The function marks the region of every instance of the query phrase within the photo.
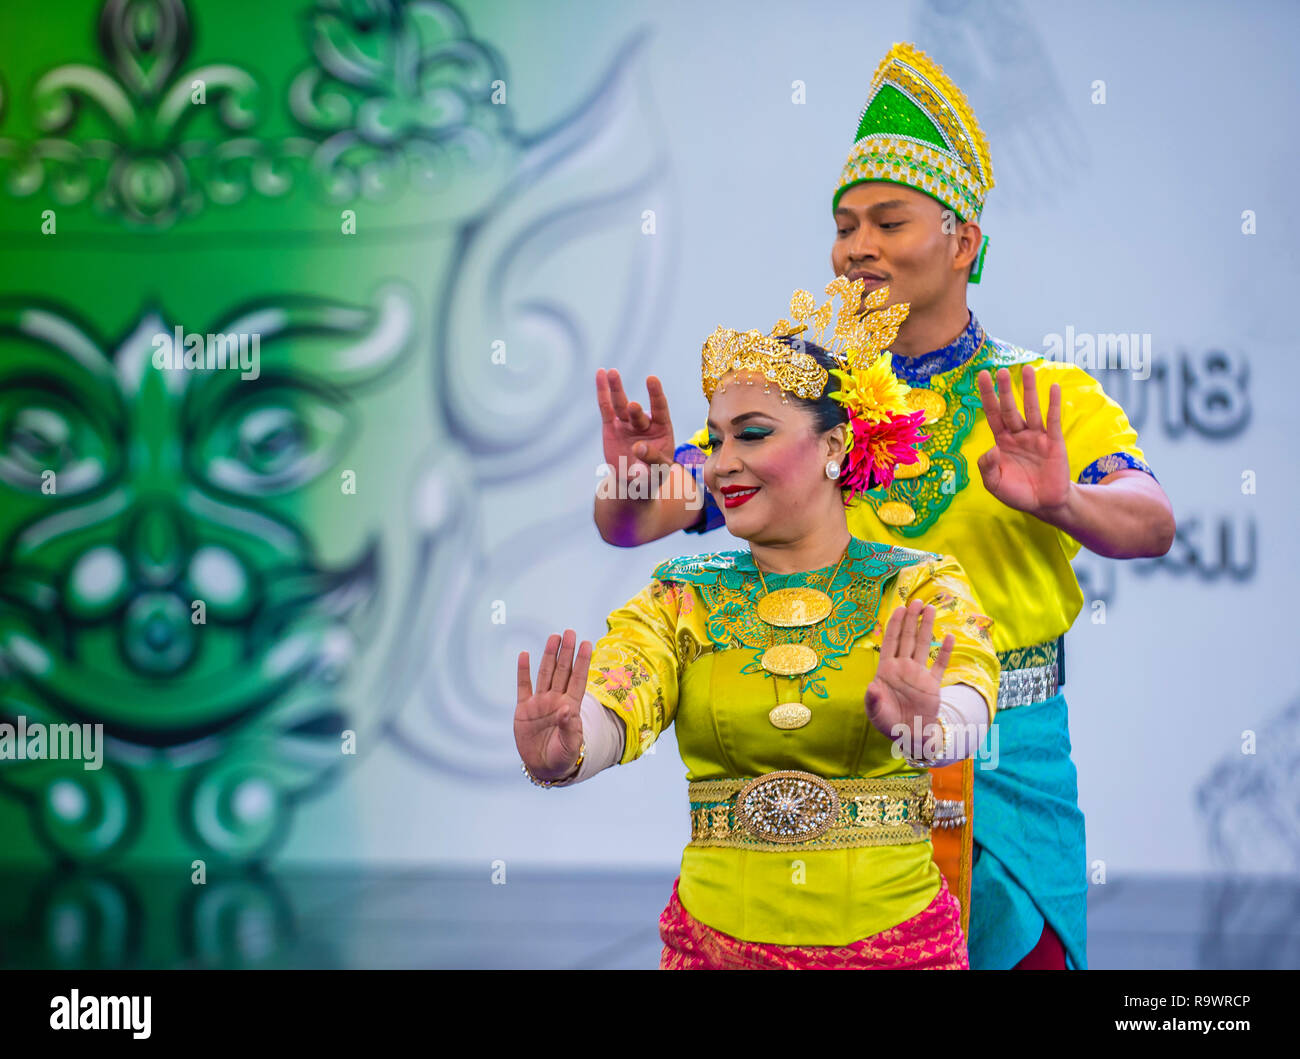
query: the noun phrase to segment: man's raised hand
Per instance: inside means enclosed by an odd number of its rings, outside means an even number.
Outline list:
[[[605,461],[618,472],[621,457],[630,477],[647,473],[648,468],[658,464],[665,470],[673,464],[675,454],[674,435],[665,394],[658,378],[650,375],[646,381],[649,398],[649,414],[637,402],[629,402],[618,371],[600,369],[596,375],[597,398],[602,420],[602,438]]]
[[[1007,506],[1050,522],[1052,514],[1067,504],[1070,485],[1069,462],[1061,424],[1061,394],[1059,384],[1051,385],[1046,422],[1042,418],[1033,367],[1027,365],[1022,368],[1024,395],[1024,415],[1017,406],[1008,368],[999,369],[996,394],[990,373],[982,370],[976,379],[984,411],[995,445],[979,458],[978,464],[985,486],[990,493]]]

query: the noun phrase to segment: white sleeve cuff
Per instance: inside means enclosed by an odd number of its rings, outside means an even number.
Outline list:
[[[974,687],[960,683],[942,687],[940,695],[940,714],[953,733],[952,754],[936,760],[935,765],[949,764],[974,756],[986,733],[989,723],[989,709],[985,699]]]
[[[568,786],[585,780],[620,761],[626,742],[626,728],[622,719],[587,692],[582,702],[580,714],[585,745],[584,759],[575,776],[567,780],[553,783],[552,786]]]

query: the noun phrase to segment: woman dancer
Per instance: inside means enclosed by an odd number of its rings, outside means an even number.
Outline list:
[[[886,350],[908,306],[861,312],[885,304],[887,289],[863,301],[862,283],[838,278],[826,289],[843,300],[830,342],[807,341],[809,323],[819,339],[830,323],[832,305],[797,291],[787,319],[769,333],[717,330],[703,346],[703,390],[710,403],[704,482],[723,505],[729,531],[750,543],[748,549],[662,562],[644,590],[608,618],[609,631],[593,647],[570,630],[549,640],[533,685],[528,652],[520,655],[514,732],[526,775],[541,786],[567,785],[638,757],[673,722],[687,773],[692,833],[660,925],[663,968],[967,968],[968,960],[958,905],[932,858],[933,797],[927,769],[971,755],[994,710],[999,669],[988,627],[960,565],[946,556],[856,539],[848,532],[845,505],[856,492],[892,481],[893,467],[914,461],[921,415],[905,407],[906,389],[894,378]]]

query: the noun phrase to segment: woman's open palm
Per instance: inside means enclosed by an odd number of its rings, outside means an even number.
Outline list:
[[[544,780],[558,779],[568,775],[577,761],[583,737],[580,709],[586,686],[593,644],[584,640],[574,654],[576,632],[567,629],[562,636],[552,635],[548,640],[539,668],[536,692],[533,688],[528,651],[519,654],[517,706],[514,718],[514,733],[520,757],[535,777]]]
[[[910,731],[919,717],[922,728],[934,722],[938,714],[942,681],[955,641],[952,633],[946,635],[933,664],[928,664],[936,609],[914,600],[905,608],[900,606],[891,615],[883,634],[878,668],[865,696],[867,715],[873,726],[892,739],[897,725],[905,725]]]

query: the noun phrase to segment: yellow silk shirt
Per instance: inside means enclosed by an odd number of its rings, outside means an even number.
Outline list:
[[[882,541],[896,540],[908,546],[958,556],[976,589],[976,599],[997,619],[992,633],[996,650],[1005,651],[1056,639],[1068,630],[1082,607],[1083,595],[1070,562],[1080,550],[1080,543],[1063,531],[1004,504],[985,489],[977,460],[993,446],[993,434],[982,411],[959,449],[968,473],[968,483],[953,495],[949,505],[935,523],[919,536],[903,537],[881,522],[869,500],[857,501],[848,510],[849,529],[855,536]],[[1042,416],[1046,418],[1051,384],[1061,386],[1061,419],[1072,482],[1109,473],[1104,457],[1125,453],[1144,463],[1144,454],[1122,408],[1105,394],[1100,384],[1079,366],[1034,358],[1033,363]],[[1010,364],[1009,368],[1017,408],[1024,410],[1023,364]],[[961,372],[960,368],[932,379],[931,388],[940,389]],[[1128,465],[1117,461],[1111,470]]]
[[[671,723],[689,780],[753,777],[774,770],[801,769],[827,778],[916,774],[866,717],[864,696],[877,668],[883,625],[895,608],[914,599],[936,606],[933,653],[949,631],[956,642],[942,683],[974,686],[994,711],[999,668],[990,637],[990,620],[978,611],[968,579],[955,559],[909,549],[854,540],[831,588],[826,587],[834,566],[802,574],[766,575],[767,591],[800,585],[827,591],[835,605],[830,617],[809,629],[774,629],[758,620],[754,607],[764,591],[749,550],[687,557],[660,564],[648,586],[608,618],[608,633],[595,643],[586,690],[625,721],[627,739],[620,765],[639,757]],[[783,851],[688,846],[683,853],[678,891],[683,907],[699,921],[740,939],[789,945],[841,945],[878,933],[922,911],[938,893],[940,878],[928,840],[902,845]],[[806,642],[822,659],[817,669],[801,677],[774,677],[757,664],[763,648],[777,642]],[[797,700],[808,706],[813,716],[803,728],[782,731],[768,722],[768,711],[777,703]],[[688,817],[686,791],[677,810]]]

